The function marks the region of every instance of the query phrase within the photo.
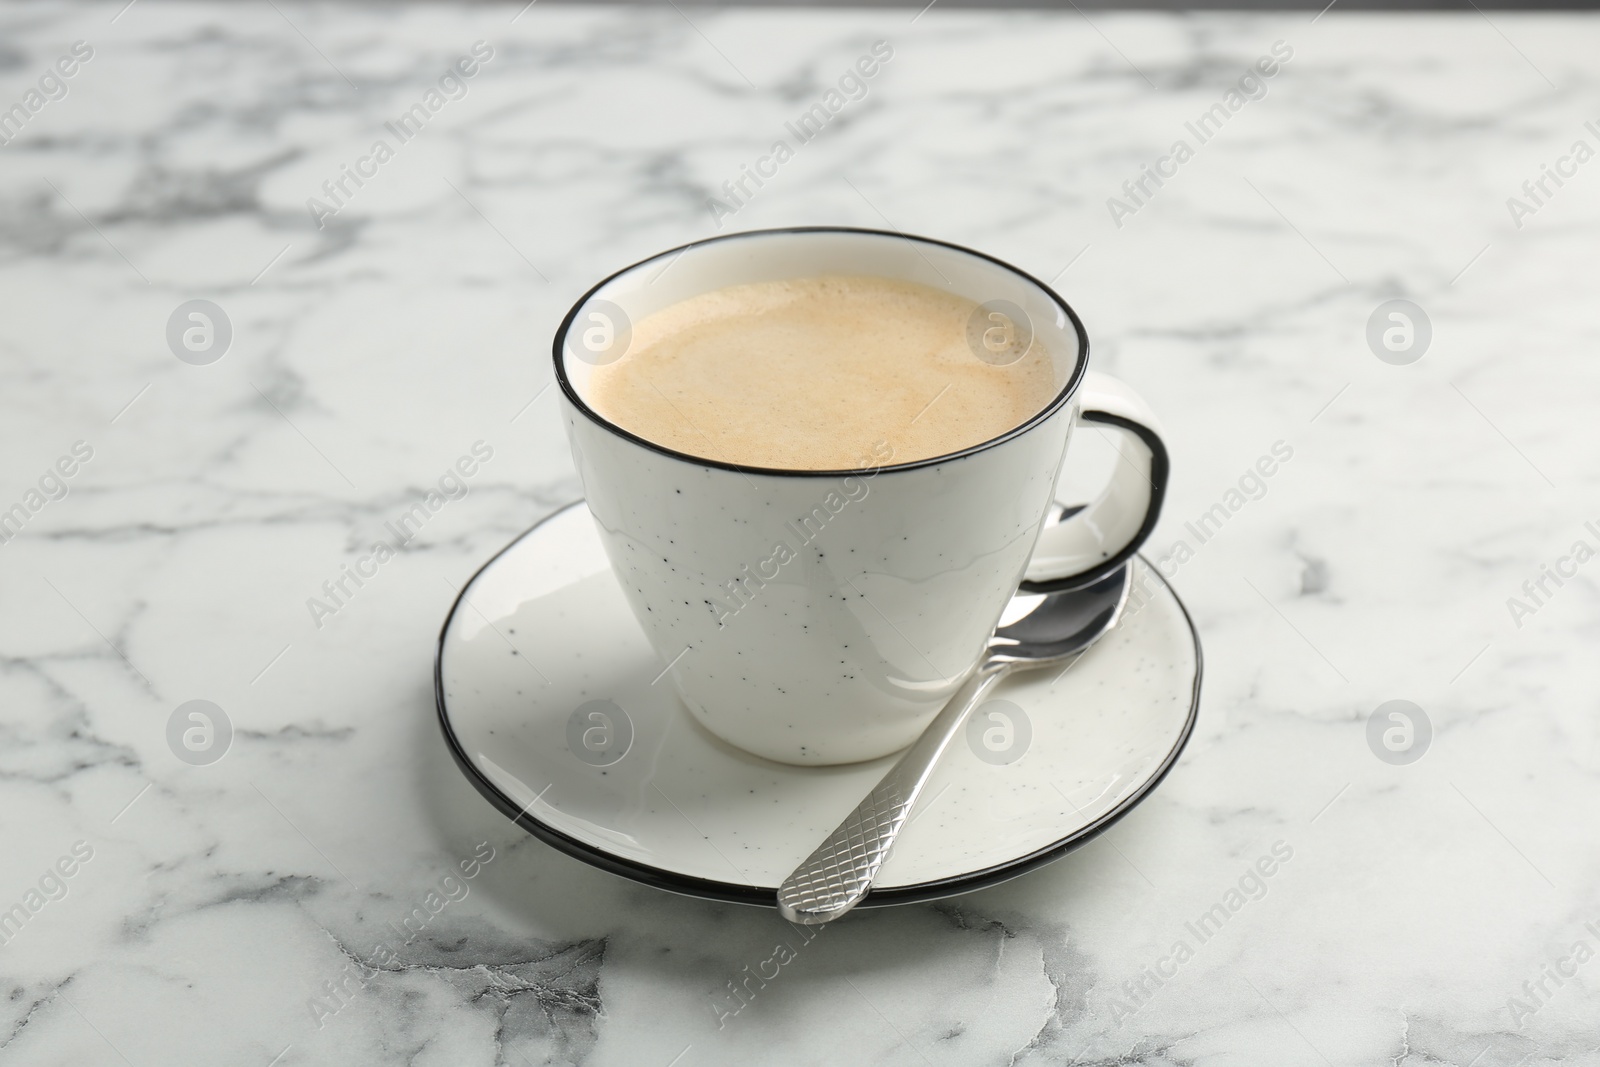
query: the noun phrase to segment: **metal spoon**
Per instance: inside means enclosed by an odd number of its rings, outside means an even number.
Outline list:
[[[778,911],[792,923],[810,925],[824,924],[845,914],[865,898],[940,757],[973,710],[998,683],[1013,671],[1072,662],[1115,625],[1127,600],[1131,583],[1131,564],[1087,587],[1050,594],[1016,594],[1010,603],[976,668],[918,739],[852,813],[778,888]]]

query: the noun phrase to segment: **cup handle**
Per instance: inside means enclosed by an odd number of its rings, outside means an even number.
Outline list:
[[[1123,440],[1114,442],[1121,457],[1108,486],[1092,503],[1042,531],[1019,589],[1026,593],[1056,592],[1092,584],[1123,566],[1150,535],[1159,516],[1169,480],[1170,460],[1155,415],[1146,402],[1127,384],[1106,375],[1088,371],[1080,387],[1079,422],[1112,430]]]

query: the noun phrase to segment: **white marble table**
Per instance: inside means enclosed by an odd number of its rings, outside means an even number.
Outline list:
[[[0,505],[22,530],[0,546],[0,1062],[23,1064],[1163,1064],[1600,1064],[1600,913],[1597,563],[1570,557],[1576,540],[1600,549],[1596,283],[1600,163],[1562,161],[1600,115],[1599,22],[1573,16],[1154,15],[696,9],[178,4],[8,5],[0,14],[0,109],[21,103],[0,156]],[[432,642],[456,586],[507,539],[579,492],[553,408],[546,344],[561,311],[602,272],[718,228],[706,199],[750,165],[878,39],[894,58],[723,226],[832,222],[903,229],[979,246],[1057,283],[1089,323],[1099,366],[1132,380],[1163,413],[1179,459],[1153,556],[1191,547],[1174,578],[1203,631],[1209,673],[1196,738],[1162,789],[1105,837],[1048,869],[969,897],[860,916],[823,934],[721,1030],[715,1005],[789,930],[773,913],[675,898],[593,870],[523,835],[472,792],[439,742],[430,687]],[[480,440],[494,456],[379,575],[318,620],[307,602]],[[1391,366],[1368,350],[1367,318],[1395,296],[1424,307],[1434,336],[1420,362]],[[175,308],[210,299],[233,325],[229,351],[207,366],[179,361],[164,336]],[[234,732],[223,760],[190,766],[167,743],[173,710],[197,698],[223,708]],[[1433,727],[1423,758],[1397,766],[1368,748],[1368,716],[1389,699],[1414,701]],[[1294,54],[1203,143],[1186,130],[1278,40]],[[409,141],[387,131],[479,40],[493,52]],[[1106,201],[1184,137],[1195,150],[1170,179],[1114,222]],[[1273,847],[1293,853],[1203,942],[1189,931]],[[1228,492],[1277,441],[1293,451],[1256,498]],[[401,925],[464,860],[474,872],[418,930]],[[1522,587],[1558,564],[1569,576],[1531,600]],[[362,166],[336,210],[320,186]],[[1569,175],[1527,199],[1544,163]],[[1220,503],[1203,545],[1186,525]]]

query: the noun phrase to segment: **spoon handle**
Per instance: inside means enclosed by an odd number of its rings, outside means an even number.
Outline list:
[[[978,667],[883,779],[822,844],[784,880],[777,893],[779,912],[792,923],[817,926],[842,916],[865,898],[940,756],[975,707],[1009,671],[1013,664],[988,662]]]

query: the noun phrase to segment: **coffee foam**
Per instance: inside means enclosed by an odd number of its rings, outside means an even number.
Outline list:
[[[1000,436],[1041,410],[1061,388],[1049,353],[1039,339],[1016,361],[1000,367],[977,357],[968,340],[968,325],[979,305],[963,297],[918,284],[873,277],[829,275],[740,285],[704,293],[656,312],[635,324],[627,353],[619,361],[595,368],[586,399],[600,415],[637,435],[676,451],[743,465],[802,470],[838,470],[912,461],[952,453]]]

